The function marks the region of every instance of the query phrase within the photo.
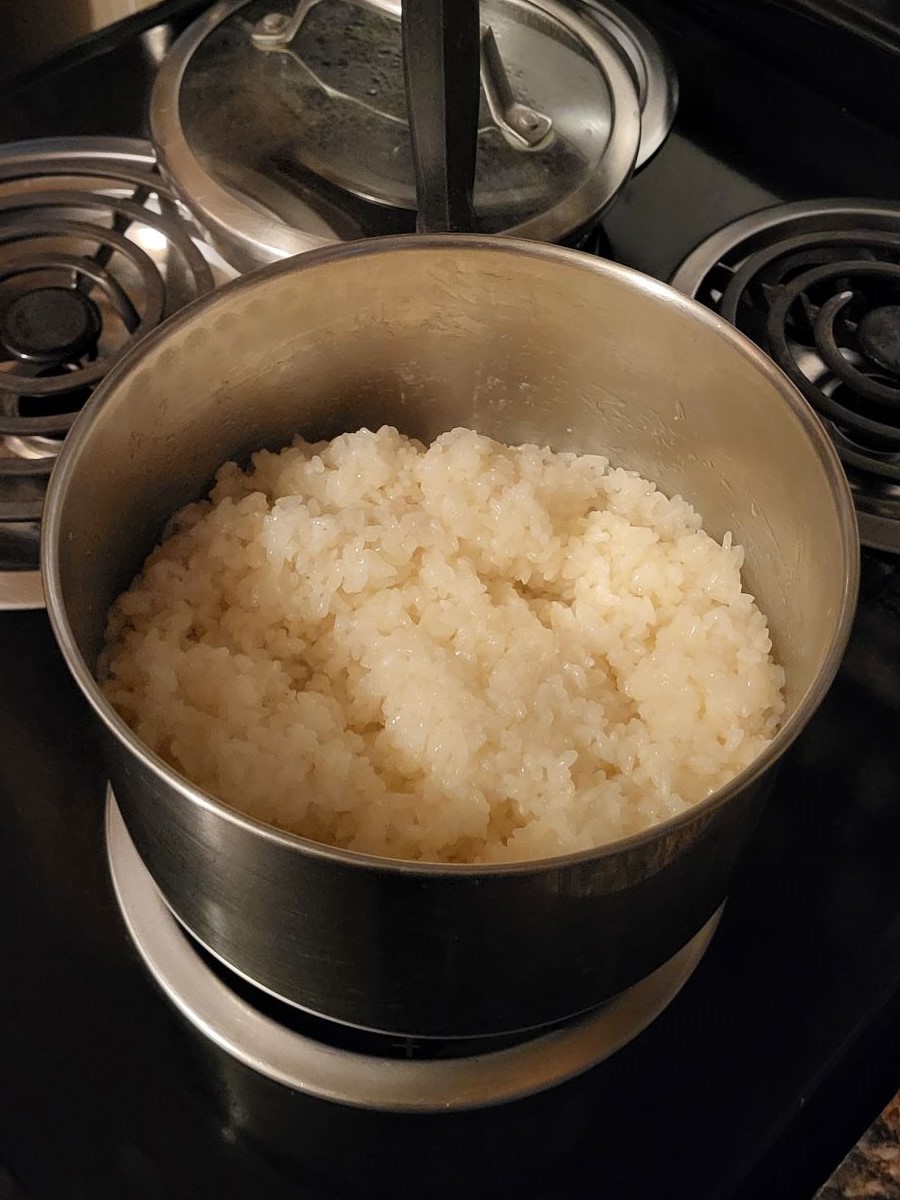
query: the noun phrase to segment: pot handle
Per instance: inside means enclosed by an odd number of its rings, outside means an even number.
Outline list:
[[[480,95],[480,43],[479,0],[402,0],[401,20],[405,81],[416,178],[418,232],[468,232],[474,230],[473,192]]]

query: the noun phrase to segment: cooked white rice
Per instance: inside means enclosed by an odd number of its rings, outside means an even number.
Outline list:
[[[531,859],[591,848],[645,829],[699,802],[754,760],[775,732],[783,707],[783,671],[772,661],[766,619],[741,585],[742,551],[726,533],[721,546],[701,529],[701,517],[681,497],[667,498],[651,483],[598,457],[503,445],[459,428],[426,448],[387,427],[256,455],[246,473],[231,462],[221,469],[209,500],[187,507],[112,611],[101,669],[108,698],[145,743],[201,788],[260,820],[323,842],[390,857],[427,861],[482,862]]]

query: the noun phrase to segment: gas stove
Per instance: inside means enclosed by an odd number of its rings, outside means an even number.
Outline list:
[[[607,1017],[477,1055],[452,1053],[447,1071],[423,1075],[419,1050],[337,1038],[228,977],[161,909],[108,800],[91,717],[62,664],[40,604],[35,554],[44,484],[57,448],[87,392],[140,332],[232,274],[156,170],[145,118],[153,75],[174,34],[201,9],[181,0],[104,34],[7,90],[0,116],[0,567],[0,631],[0,886],[8,915],[1,941],[0,1191],[34,1200],[175,1197],[259,1198],[480,1193],[552,1199],[588,1196],[683,1195],[693,1200],[810,1197],[900,1084],[900,884],[895,867],[900,769],[895,744],[900,700],[900,561],[893,556],[896,502],[894,284],[900,257],[900,132],[862,79],[900,82],[900,58],[870,38],[789,12],[640,0],[630,6],[659,38],[676,64],[682,94],[674,129],[655,156],[628,184],[587,247],[673,283],[734,321],[779,361],[829,426],[855,489],[864,544],[861,601],[851,646],[829,697],[787,760],[714,936],[646,1001],[653,1019],[642,1023],[633,1001],[619,1026]],[[359,1101],[391,1080],[407,1099],[465,1072],[504,1104],[397,1112]],[[103,142],[41,146],[42,162],[4,168],[3,144],[46,138],[99,137]],[[859,65],[835,92],[841,61]]]

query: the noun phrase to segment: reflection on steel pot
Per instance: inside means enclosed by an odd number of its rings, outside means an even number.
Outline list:
[[[386,239],[314,252],[246,277],[199,301],[145,339],[96,391],[68,438],[51,482],[44,522],[44,584],[54,629],[70,667],[101,721],[110,776],[131,836],[170,906],[200,941],[246,978],[313,1012],[363,1027],[424,1036],[474,1036],[537,1026],[587,1009],[646,975],[686,942],[722,903],[737,854],[758,816],[770,770],[812,715],[836,671],[849,631],[857,591],[858,549],[852,502],[838,459],[815,416],[777,369],[732,327],[668,288],[627,269],[556,247],[479,237],[441,236]],[[787,710],[781,731],[753,767],[696,808],[651,830],[605,848],[536,863],[474,867],[400,863],[324,847],[262,825],[200,792],[144,748],[104,699],[93,676],[110,602],[130,582],[173,511],[204,492],[222,461],[287,443],[296,432],[315,439],[386,422],[424,440],[460,424],[508,442],[534,441],[560,449],[599,452],[693,501],[714,537],[730,529],[746,548],[745,581],[766,614],[787,680]]]

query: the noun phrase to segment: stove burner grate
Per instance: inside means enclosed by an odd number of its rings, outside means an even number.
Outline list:
[[[15,408],[18,397],[40,398],[75,394],[79,389],[96,384],[131,345],[168,315],[165,282],[158,264],[127,231],[154,231],[149,244],[173,249],[182,257],[197,296],[214,286],[211,269],[191,239],[190,232],[175,219],[150,211],[146,202],[154,196],[163,207],[175,207],[159,180],[129,172],[134,189],[128,199],[69,190],[33,192],[11,197],[0,196],[0,293],[5,299],[0,315],[0,389],[6,400],[0,431],[7,433],[64,433],[72,425],[80,405],[43,417],[22,417]],[[72,244],[79,252],[45,251],[40,247],[47,242]],[[95,220],[74,220],[66,213],[81,212]],[[61,281],[48,285],[37,281],[52,277]],[[36,209],[46,214],[38,223],[34,217]]]
[[[47,480],[64,438],[85,402],[113,365],[161,321],[215,285],[215,256],[203,243],[194,224],[158,174],[152,149],[147,143],[116,139],[75,138],[15,144],[0,150],[0,607],[30,606],[38,591],[33,581],[22,590],[23,579],[36,573],[35,546]]]
[[[900,208],[861,201],[829,201],[784,205],[755,214],[722,229],[694,250],[676,271],[671,284],[720,313],[768,353],[825,421],[848,475],[857,504],[862,542],[883,549],[900,552]]]

